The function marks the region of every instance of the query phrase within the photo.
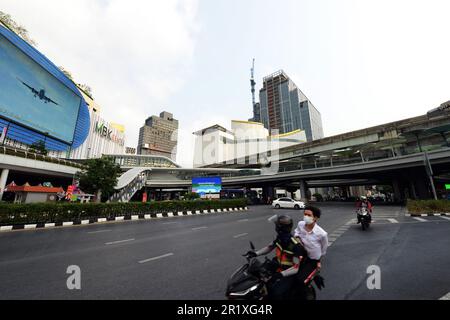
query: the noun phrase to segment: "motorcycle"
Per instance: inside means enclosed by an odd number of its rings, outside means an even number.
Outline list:
[[[363,231],[369,228],[369,227],[371,223],[371,217],[367,209],[367,208],[362,207],[357,210],[357,218],[360,223],[361,223],[362,229]]]
[[[226,296],[229,300],[269,300],[269,295],[270,285],[268,285],[271,276],[276,272],[276,268],[274,268],[274,262],[266,257],[264,262],[259,261],[257,257],[250,257],[247,255],[243,255],[247,258],[247,263],[240,267],[232,274],[227,283]],[[318,273],[306,280],[305,287],[306,289],[304,293],[299,286],[294,285],[290,291],[286,293],[287,299],[302,300],[316,300],[316,292],[313,283],[314,278],[318,276]],[[255,252],[255,248],[252,242],[250,242],[251,249]]]

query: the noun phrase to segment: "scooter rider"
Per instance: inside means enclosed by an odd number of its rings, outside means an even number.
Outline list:
[[[372,220],[372,216],[371,215],[373,206],[372,205],[368,200],[366,196],[361,196],[360,199],[361,200],[357,202],[356,205],[357,210],[363,208],[364,208],[367,210],[369,217],[370,222]],[[358,213],[357,217],[358,221],[358,225],[361,221],[361,217]]]
[[[254,251],[250,251],[246,254],[251,257],[266,255],[276,249],[276,256],[274,259],[276,271],[268,282],[269,292],[269,299],[280,300],[285,298],[285,294],[296,284],[296,280],[294,276],[298,273],[300,263],[307,253],[305,249],[300,244],[298,240],[293,237],[291,233],[293,226],[293,221],[291,217],[287,215],[279,215],[275,222],[277,237],[270,245],[255,252]]]

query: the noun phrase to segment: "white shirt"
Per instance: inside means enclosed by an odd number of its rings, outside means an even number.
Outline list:
[[[326,253],[328,245],[328,235],[326,231],[316,224],[310,233],[305,228],[306,223],[304,221],[300,221],[295,231],[295,236],[300,238],[307,253],[309,258],[315,260],[320,260]]]

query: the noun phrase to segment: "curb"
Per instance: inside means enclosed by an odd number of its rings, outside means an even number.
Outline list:
[[[63,227],[92,224],[110,222],[125,221],[154,220],[173,217],[177,217],[207,214],[215,213],[249,211],[248,207],[240,207],[238,208],[233,208],[202,210],[164,213],[144,214],[127,216],[118,216],[111,218],[95,218],[87,220],[82,220],[52,223],[19,224],[18,225],[0,226],[0,232],[4,232],[18,230],[48,229],[52,228]]]
[[[419,214],[411,213],[413,214],[407,213],[406,212],[405,216],[410,217],[422,217],[439,216],[450,216],[450,213],[433,213],[423,214]]]

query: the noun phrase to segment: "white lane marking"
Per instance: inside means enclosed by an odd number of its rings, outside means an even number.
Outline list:
[[[391,218],[387,220],[390,221],[392,223],[399,223],[399,221],[395,219]]]
[[[204,229],[209,228],[207,226],[204,226],[200,227],[192,228],[193,231]]]
[[[242,233],[244,234],[239,234],[232,237],[236,239],[242,237],[243,237],[249,234],[247,233]]]
[[[87,232],[89,234],[95,234],[100,233],[109,232],[112,230],[101,230],[97,231]]]
[[[421,218],[416,217],[412,218],[414,219],[421,222],[425,222],[428,220]]]
[[[238,220],[238,222],[245,222],[250,220],[248,219],[240,219],[242,220]]]
[[[450,300],[450,292],[448,293],[439,299],[440,300]]]
[[[178,224],[178,222],[168,222],[164,223],[161,224],[165,225],[174,224]]]
[[[450,220],[450,217],[440,216],[442,219]]]
[[[110,245],[123,243],[128,242],[134,241],[136,239],[125,239],[127,240],[122,240],[116,241],[105,243],[105,245]]]
[[[334,239],[335,240],[341,236],[343,235],[341,234],[332,234],[328,236],[328,239]]]
[[[169,254],[165,254],[160,256],[155,257],[140,261],[138,263],[142,264],[145,263],[161,259],[175,255],[172,253],[167,253]]]

